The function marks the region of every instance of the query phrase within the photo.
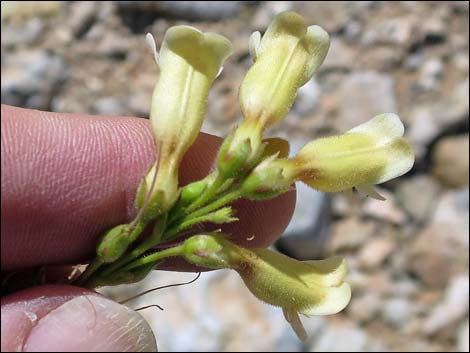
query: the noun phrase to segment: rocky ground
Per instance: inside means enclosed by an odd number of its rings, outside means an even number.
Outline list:
[[[112,115],[147,116],[151,92],[158,73],[144,43],[144,34],[150,30],[160,43],[167,26],[185,23],[224,34],[234,42],[235,51],[211,92],[205,131],[223,135],[239,120],[237,89],[251,62],[248,53],[248,38],[253,30],[264,30],[275,13],[291,9],[300,12],[309,22],[323,26],[332,35],[332,45],[327,59],[313,80],[302,88],[292,113],[270,133],[290,138],[294,152],[312,138],[349,129],[381,112],[397,112],[403,119],[417,155],[416,165],[409,174],[380,187],[388,201],[382,202],[344,194],[324,195],[300,186],[295,218],[277,247],[292,256],[311,259],[334,254],[345,255],[350,266],[349,278],[354,292],[351,303],[343,313],[334,316],[303,319],[311,338],[303,344],[297,341],[277,309],[261,304],[250,295],[234,272],[207,273],[192,286],[159,292],[141,299],[140,304],[157,303],[165,308],[164,312],[148,310],[143,312],[155,329],[161,349],[171,351],[286,351],[397,351],[469,351],[469,345],[469,190],[469,2],[298,2],[294,1],[242,2],[166,2],[121,1],[100,3],[76,1],[38,4],[8,14],[2,7],[1,66],[1,103],[47,110]],[[140,287],[149,287],[192,278],[189,274],[156,273]],[[124,289],[112,295],[124,295]]]

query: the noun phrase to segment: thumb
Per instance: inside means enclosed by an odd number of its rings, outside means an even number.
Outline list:
[[[7,351],[157,351],[156,342],[150,327],[138,313],[126,307],[85,289],[62,285],[60,286],[42,286],[29,289],[6,296],[1,301],[1,351]]]

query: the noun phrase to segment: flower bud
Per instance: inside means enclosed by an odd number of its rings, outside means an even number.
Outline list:
[[[236,267],[238,253],[237,255],[238,248],[233,244],[221,236],[215,235],[197,235],[189,238],[184,242],[182,254],[188,262],[196,265],[213,269],[233,268]]]
[[[210,181],[206,178],[189,184],[183,187],[181,191],[181,197],[180,195],[181,202],[185,205],[189,204],[197,199],[206,189]]]
[[[100,259],[105,263],[110,263],[115,261],[121,257],[127,249],[131,241],[129,237],[130,235],[130,230],[128,224],[123,224],[115,227],[106,232],[102,239],[97,248],[97,254]]]

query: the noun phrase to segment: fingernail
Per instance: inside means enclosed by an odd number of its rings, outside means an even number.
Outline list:
[[[76,297],[53,310],[48,314],[38,321],[37,325],[33,328],[23,347],[23,351],[143,351],[157,351],[156,341],[150,327],[138,313],[124,306],[100,296],[94,295],[85,295]]]

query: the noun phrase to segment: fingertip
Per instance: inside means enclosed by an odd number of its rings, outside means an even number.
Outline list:
[[[88,290],[70,286],[43,286],[33,288],[10,295],[2,299],[1,317],[2,351],[152,351],[156,351],[156,343],[150,327],[140,315],[128,308]]]

